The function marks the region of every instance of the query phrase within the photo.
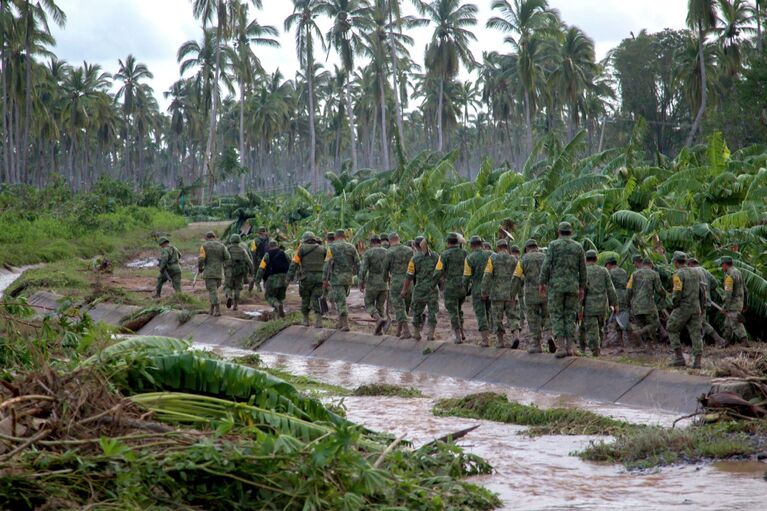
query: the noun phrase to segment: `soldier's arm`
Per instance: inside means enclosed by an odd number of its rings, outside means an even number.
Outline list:
[[[330,279],[332,271],[333,255],[332,250],[328,247],[326,254],[323,270],[323,280],[327,283]]]
[[[198,261],[198,272],[201,272],[200,273],[204,270],[207,259],[207,256],[204,245],[200,247]]]
[[[412,257],[407,268],[406,279],[403,286],[400,296],[403,298],[405,298],[409,292],[415,277],[415,265],[414,260]]]
[[[579,253],[579,287],[581,290],[585,290],[588,281],[586,265],[585,256],[585,252],[581,246]]]
[[[633,273],[629,278],[626,288],[626,302],[630,305],[632,299],[633,293]]]
[[[248,266],[248,275],[253,274],[256,268],[254,267],[256,266],[247,250],[245,250],[247,266]]]
[[[163,271],[167,269],[169,258],[169,252],[166,248],[161,251],[161,256],[159,261],[159,265],[160,271]]]
[[[438,256],[438,260],[435,266],[435,269],[433,275],[433,279],[435,282],[439,282],[442,278],[444,274],[444,263],[441,257],[442,256]]]
[[[467,294],[469,294],[472,277],[473,271],[471,266],[467,257],[464,261],[463,284]]]
[[[228,250],[225,245],[223,248],[224,250],[224,261],[229,261],[231,260],[231,256],[229,250]]]
[[[360,264],[360,257],[358,252],[354,246],[352,244],[353,258],[353,273],[359,268]]]
[[[364,290],[366,278],[369,270],[369,257],[370,251],[366,251],[362,258],[362,260],[359,271],[358,278],[360,290]]]
[[[606,284],[607,291],[608,295],[608,302],[611,307],[616,307],[618,304],[617,294],[614,285],[608,271],[605,271],[604,273]]]
[[[684,284],[682,278],[678,272],[673,275],[672,280],[672,305],[677,306],[684,288]]]
[[[734,286],[734,279],[730,274],[725,274],[724,283],[724,291],[725,295],[724,302],[724,308],[726,311],[731,304],[733,296]]]
[[[656,294],[664,301],[666,300],[668,295],[667,291],[663,287],[660,278],[659,274],[657,272],[653,274],[653,284]]]
[[[539,282],[542,287],[548,285],[551,273],[551,268],[552,262],[551,255],[553,251],[550,248],[546,253],[544,259],[541,269],[539,278]]]
[[[487,265],[486,265],[482,279],[482,293],[483,297],[489,296],[491,287],[494,279],[494,268],[493,261],[492,257],[488,258]]]
[[[524,272],[522,262],[523,261],[519,260],[516,265],[512,280],[511,293],[512,297],[515,297],[519,295],[523,286],[524,280]]]

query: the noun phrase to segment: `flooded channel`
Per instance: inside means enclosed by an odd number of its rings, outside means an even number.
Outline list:
[[[616,509],[655,510],[674,509],[739,510],[763,509],[767,500],[767,482],[763,478],[767,465],[760,462],[735,462],[667,467],[646,472],[628,471],[617,465],[583,462],[572,453],[603,437],[579,436],[547,436],[531,438],[522,434],[524,427],[470,419],[433,416],[431,409],[436,399],[486,391],[504,392],[513,400],[543,406],[575,406],[633,422],[669,426],[677,416],[661,412],[623,408],[586,401],[575,397],[551,395],[481,383],[335,361],[259,353],[266,366],[282,368],[294,374],[310,376],[326,383],[351,388],[368,383],[388,383],[419,388],[426,398],[368,397],[347,397],[343,400],[349,419],[373,429],[405,436],[417,445],[476,424],[482,426],[460,441],[466,449],[487,459],[495,469],[495,474],[473,478],[475,482],[499,494],[507,510]],[[226,357],[253,353],[246,350],[212,347]]]

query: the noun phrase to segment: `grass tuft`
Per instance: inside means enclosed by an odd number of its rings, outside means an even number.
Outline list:
[[[405,387],[389,384],[367,384],[357,387],[353,392],[353,396],[393,396],[405,398],[423,397],[422,392],[418,389],[411,387]]]

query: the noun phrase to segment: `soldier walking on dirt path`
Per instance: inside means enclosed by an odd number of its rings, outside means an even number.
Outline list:
[[[589,349],[594,357],[598,357],[601,351],[602,333],[608,306],[616,315],[619,311],[617,294],[608,270],[597,264],[598,256],[596,250],[590,250],[585,253],[587,273],[587,283],[581,319],[579,342],[581,351],[585,353],[587,342]]]
[[[403,299],[408,295],[412,285],[412,312],[415,340],[421,340],[421,332],[423,325],[425,311],[428,309],[428,325],[427,340],[434,341],[437,322],[438,306],[438,291],[434,275],[438,259],[438,255],[429,249],[428,243],[424,237],[420,236],[414,240],[414,245],[418,248],[418,252],[413,256],[408,265],[407,276],[401,295]]]
[[[370,248],[364,252],[358,278],[360,291],[364,294],[364,301],[366,310],[376,322],[374,335],[381,335],[387,323],[386,314],[386,300],[388,292],[388,286],[385,273],[385,265],[387,250],[381,246],[381,239],[375,234],[370,237]]]
[[[513,308],[512,291],[513,275],[518,262],[516,258],[509,253],[508,241],[504,239],[499,239],[496,245],[496,253],[492,254],[487,262],[482,281],[482,297],[490,300],[497,341],[496,348],[509,348],[516,349],[520,343],[518,339],[511,345],[507,344],[505,338],[504,315],[512,322]]]
[[[335,234],[335,241],[328,247],[325,260],[323,289],[329,289],[331,300],[335,303],[339,316],[336,328],[342,331],[349,331],[347,298],[349,294],[354,276],[357,272],[360,262],[359,254],[354,246],[346,241],[345,232],[340,228]]]
[[[508,324],[509,330],[511,333],[512,342],[520,343],[521,338],[521,331],[524,320],[525,322],[524,303],[524,296],[521,292],[521,290],[517,290],[516,294],[512,293],[512,298],[511,315]],[[521,251],[517,245],[510,245],[510,253],[518,263],[521,259]]]
[[[702,335],[702,317],[705,294],[704,288],[701,286],[699,274],[686,266],[687,256],[682,252],[674,252],[673,260],[676,271],[672,278],[673,287],[672,298],[673,309],[667,323],[667,328],[674,357],[670,365],[683,368],[686,364],[683,354],[680,335],[681,331],[686,328],[692,343],[692,352],[694,357],[693,368],[701,368],[703,346]]]
[[[551,319],[552,328],[558,348],[556,354],[557,359],[574,355],[573,344],[575,340],[576,321],[579,305],[583,301],[587,279],[584,250],[581,244],[572,239],[572,225],[567,222],[563,222],[558,225],[559,238],[549,244],[541,273],[540,294],[548,296],[548,309]]]
[[[618,265],[617,257],[609,257],[606,261],[606,267],[608,271],[617,295],[619,309],[624,316],[627,315],[630,308],[627,296],[627,287],[629,276],[627,272]],[[607,329],[614,331],[620,344],[624,345],[628,345],[628,322],[622,327],[618,320],[619,313],[614,313]]]
[[[220,306],[218,294],[218,289],[221,285],[223,277],[223,268],[225,263],[231,259],[230,253],[225,246],[216,239],[215,233],[209,231],[205,235],[206,240],[200,248],[198,260],[198,269],[204,279],[206,288],[209,294],[210,306],[210,314],[214,316],[220,316]]]
[[[712,294],[718,285],[718,280],[708,270],[701,266],[697,258],[688,254],[687,266],[698,273],[704,291],[702,320],[704,341],[707,336],[714,340],[715,344],[720,347],[724,347],[726,342],[708,321],[708,308],[711,301]]]
[[[444,290],[444,306],[450,318],[451,326],[454,336],[454,343],[461,344],[465,338],[463,327],[464,320],[462,308],[466,295],[463,279],[464,267],[467,253],[460,245],[460,236],[456,233],[449,233],[446,239],[447,248],[439,257],[435,269],[434,279]]]
[[[241,293],[243,286],[249,275],[253,274],[254,265],[249,251],[237,233],[230,236],[230,242],[227,248],[230,255],[230,260],[228,264],[225,264],[225,269],[228,267],[229,272],[226,292],[228,292],[226,306],[238,310]]]
[[[323,269],[326,256],[326,248],[320,244],[320,240],[315,237],[314,233],[308,231],[303,233],[300,244],[293,256],[287,275],[287,282],[292,281],[298,274],[299,284],[299,294],[301,298],[301,310],[303,318],[302,325],[308,327],[310,310],[315,312],[315,328],[322,328],[322,317],[321,300],[323,293]]]
[[[161,248],[161,253],[159,261],[159,273],[157,279],[155,298],[160,298],[162,289],[165,282],[170,281],[175,292],[180,294],[181,290],[181,270],[180,263],[181,255],[177,248],[171,244],[167,237],[160,237],[159,244]]]
[[[722,308],[725,316],[724,335],[726,342],[738,342],[742,343],[748,341],[748,336],[743,322],[743,318],[742,314],[745,306],[745,288],[741,272],[734,265],[733,258],[729,256],[724,256],[721,260],[721,268],[725,275],[724,282],[725,300]]]
[[[257,231],[258,234],[256,238],[251,241],[249,249],[251,254],[251,258],[254,265],[253,276],[254,277],[250,283],[248,291],[251,293],[257,284],[257,291],[261,292],[260,284],[255,277],[255,271],[266,253],[268,249],[269,239],[269,234],[266,227],[259,227]]]
[[[393,232],[389,234],[390,247],[387,251],[384,266],[385,279],[389,282],[390,286],[389,301],[394,312],[395,319],[397,323],[396,336],[402,339],[407,339],[411,337],[408,325],[407,316],[407,302],[410,297],[410,292],[404,299],[401,295],[407,277],[408,265],[413,256],[412,249],[404,245],[400,244],[400,237],[398,233]]]
[[[540,273],[545,257],[543,253],[539,251],[537,241],[532,238],[525,243],[525,252],[515,269],[512,284],[512,300],[517,296],[523,294],[525,302],[526,314],[529,332],[532,338],[531,343],[528,347],[528,353],[535,354],[542,352],[542,330],[548,314],[546,300],[539,292],[540,282]],[[551,351],[557,350],[555,346]],[[523,287],[524,291],[520,292]]]
[[[286,277],[290,266],[290,262],[276,240],[269,241],[267,253],[264,256],[259,264],[255,279],[260,283],[263,279],[265,292],[265,299],[272,306],[277,317],[281,318],[285,318],[284,303],[286,297],[287,281]]]
[[[472,305],[478,325],[478,329],[481,336],[481,341],[480,345],[485,347],[489,346],[489,318],[490,312],[489,301],[485,300],[482,295],[482,280],[487,262],[492,253],[483,249],[483,240],[478,236],[472,236],[470,239],[470,251],[465,260],[464,266],[463,283],[467,295],[471,295]]]
[[[627,284],[627,300],[630,306],[632,316],[638,327],[631,326],[632,335],[638,337],[639,342],[656,341],[661,326],[657,304],[657,298],[666,300],[666,291],[662,286],[659,274],[647,265],[632,274]]]

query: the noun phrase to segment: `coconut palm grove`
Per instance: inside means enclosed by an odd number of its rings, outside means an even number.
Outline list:
[[[64,58],[55,38],[90,13],[62,0],[1,0],[0,13],[0,509],[241,510],[457,510],[660,507],[683,494],[699,509],[748,509],[767,478],[767,154],[767,7],[763,0],[688,0],[675,28],[629,30],[611,49],[568,20],[551,0],[190,0],[182,5],[195,22],[196,37],[163,51],[175,55],[172,84],[159,88],[151,57],[134,52],[113,55],[111,63]],[[659,408],[617,415],[590,402],[515,396],[515,388],[426,382],[405,371],[395,377],[351,364],[324,369],[297,356],[274,357],[260,349],[276,336],[301,330],[317,347],[336,335],[417,345],[417,358],[443,350],[563,364],[666,375],[672,384],[713,385],[711,392],[691,396],[680,425]],[[629,482],[618,497],[594,475],[573,493],[534,500],[576,467]],[[194,342],[203,329],[219,328],[221,339],[243,332],[238,346]],[[710,472],[723,459],[759,476],[747,480]],[[491,442],[518,436],[525,454],[506,466],[512,449]],[[534,453],[563,457],[569,465],[541,470]],[[654,315],[633,306],[643,282],[656,290],[644,295]],[[677,492],[686,476],[707,490]],[[641,0],[604,0],[605,13],[619,4],[642,4]],[[573,290],[562,292],[556,280],[576,279]],[[506,431],[473,438],[475,428]],[[141,332],[172,317],[172,327]],[[129,2],[115,2],[114,13],[135,7]],[[533,267],[522,254],[542,251]],[[493,50],[477,51],[480,42],[490,40]],[[116,316],[95,318],[100,306]],[[728,496],[708,490],[725,484]]]

